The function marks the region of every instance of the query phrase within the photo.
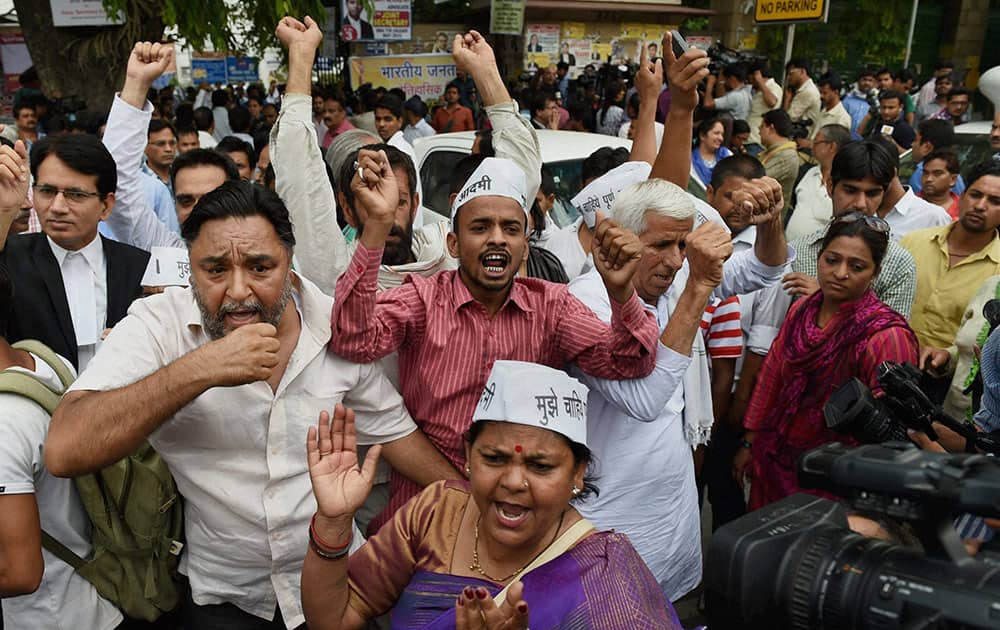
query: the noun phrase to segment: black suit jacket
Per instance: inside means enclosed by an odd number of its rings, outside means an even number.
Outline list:
[[[367,21],[359,19],[361,26],[361,33],[359,33],[359,39],[366,40],[374,40],[374,33],[372,25]],[[350,25],[349,19],[345,16],[342,20],[342,25]]]
[[[78,351],[68,302],[58,262],[43,232],[10,236],[0,256],[6,263],[15,286],[14,309],[6,340],[12,343],[23,339],[37,339],[68,359],[78,368]],[[149,252],[99,236],[103,241],[107,279],[107,310],[106,327],[112,327],[125,316],[132,301],[141,296],[141,281],[150,256]]]

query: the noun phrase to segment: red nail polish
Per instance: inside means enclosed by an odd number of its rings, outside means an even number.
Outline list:
[[[474,596],[474,590],[470,587],[464,587],[466,588],[462,591],[465,596],[465,597],[471,600]]]
[[[528,609],[528,607],[526,603],[522,602],[517,605],[517,610],[522,614],[523,614],[527,613]]]
[[[457,599],[457,606],[462,607],[464,606],[464,602],[462,598],[460,597],[458,598]]]
[[[476,596],[480,599],[485,599],[488,593],[485,589],[480,588],[476,590]]]

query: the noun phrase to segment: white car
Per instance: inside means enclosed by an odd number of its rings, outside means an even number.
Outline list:
[[[537,130],[543,163],[553,175],[556,187],[556,204],[549,216],[560,226],[569,225],[579,214],[569,201],[581,188],[581,173],[583,161],[596,150],[603,147],[623,147],[630,150],[632,142],[626,139],[599,134],[556,130]],[[414,144],[417,171],[422,185],[424,197],[421,205],[441,217],[425,216],[424,223],[450,217],[450,207],[448,201],[451,177],[457,163],[464,157],[470,154],[476,133],[469,131],[435,135],[417,139]]]

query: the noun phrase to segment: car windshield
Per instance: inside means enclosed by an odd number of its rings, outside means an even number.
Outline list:
[[[432,151],[426,157],[421,167],[420,176],[424,194],[423,205],[443,217],[450,217],[450,206],[449,202],[451,178],[459,161],[468,154],[451,150]],[[550,217],[561,227],[572,223],[580,215],[569,201],[581,188],[582,159],[547,163],[545,167],[552,173],[556,188],[556,202]]]
[[[981,162],[990,158],[995,152],[991,147],[988,133],[982,134],[972,134],[956,133],[956,149],[959,161],[962,166],[962,176],[967,177],[969,172],[973,167]]]

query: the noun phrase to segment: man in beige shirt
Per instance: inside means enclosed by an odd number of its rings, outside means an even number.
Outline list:
[[[765,113],[774,109],[781,107],[782,88],[770,75],[764,64],[752,68],[750,75],[750,82],[753,88],[750,113],[747,119],[751,131],[747,144],[751,154],[759,153],[763,149],[760,136],[759,129],[762,118]]]
[[[838,125],[851,129],[851,116],[841,102],[840,93],[842,86],[841,79],[837,73],[830,71],[821,76],[818,81],[819,92],[822,105],[820,113],[811,128],[810,134],[807,139],[798,139],[798,148],[808,148],[812,147],[817,134],[822,127],[829,125]]]
[[[811,121],[814,129],[820,116],[821,102],[819,91],[810,76],[810,63],[803,58],[793,58],[786,66],[786,77],[783,107],[788,113],[793,122],[800,122]]]

